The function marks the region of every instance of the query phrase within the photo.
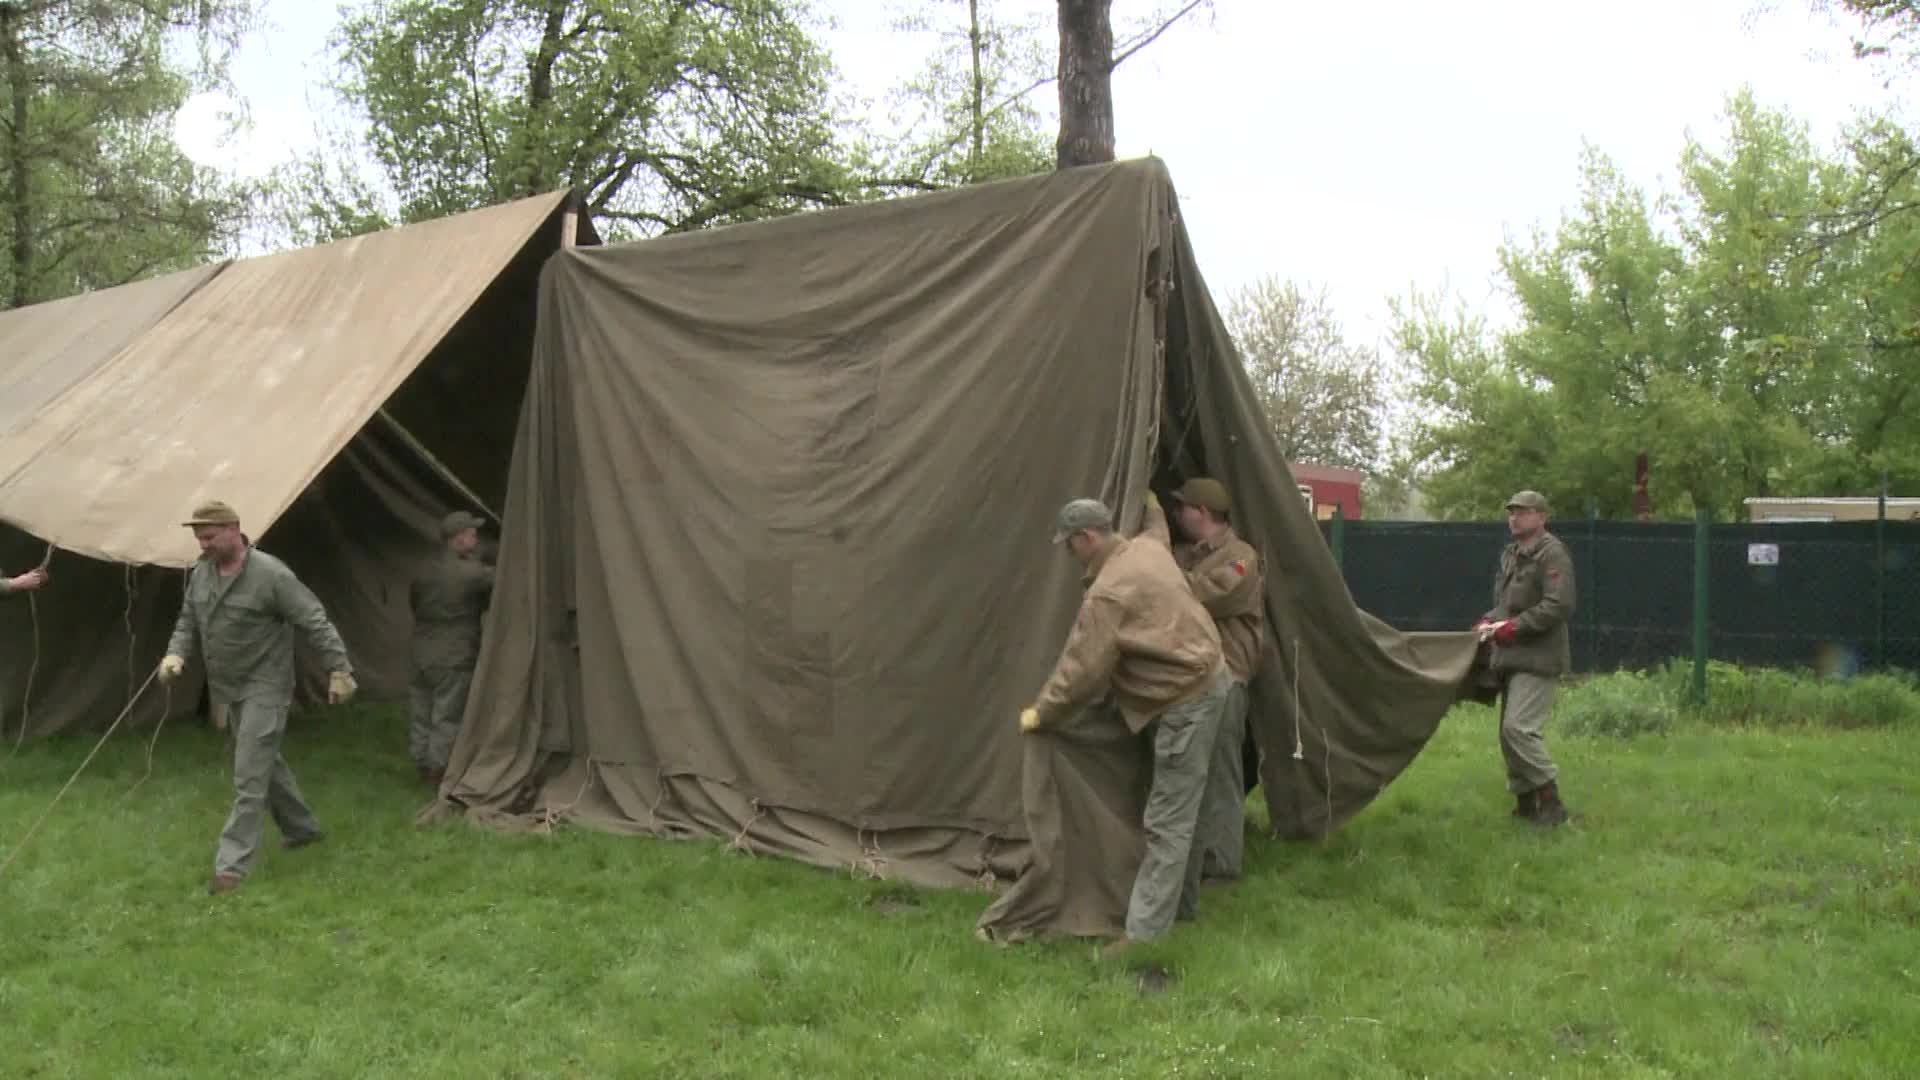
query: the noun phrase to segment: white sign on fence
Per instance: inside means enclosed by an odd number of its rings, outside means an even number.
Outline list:
[[[1777,566],[1779,562],[1779,546],[1775,544],[1748,544],[1748,561],[1750,566]]]

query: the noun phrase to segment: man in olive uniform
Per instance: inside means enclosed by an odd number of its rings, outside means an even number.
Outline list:
[[[317,599],[282,561],[251,546],[232,507],[217,501],[200,506],[185,525],[192,529],[203,553],[188,576],[182,607],[158,676],[166,683],[178,678],[193,655],[203,657],[210,698],[216,706],[226,706],[235,737],[234,768],[235,801],[217,847],[210,892],[217,895],[240,886],[255,860],[264,829],[262,810],[270,813],[288,849],[319,841],[323,830],[303,798],[281,750],[295,680],[294,635],[297,629],[330,671],[328,699],[333,705],[349,701],[356,689],[346,648]]]
[[[1569,815],[1557,792],[1557,770],[1547,752],[1542,732],[1552,708],[1558,678],[1570,669],[1569,619],[1574,609],[1576,592],[1573,563],[1565,544],[1546,529],[1549,505],[1539,492],[1521,491],[1508,500],[1507,513],[1512,542],[1504,549],[1494,588],[1494,607],[1475,625],[1482,641],[1491,642],[1491,669],[1502,684],[1500,733],[1510,789],[1517,797],[1516,816],[1550,828],[1566,821]]]
[[[1086,567],[1083,603],[1055,667],[1034,704],[1022,712],[1020,729],[1028,734],[1109,694],[1134,734],[1153,729],[1154,766],[1144,814],[1145,851],[1130,897],[1123,938],[1107,946],[1110,954],[1166,934],[1178,916],[1197,913],[1202,858],[1195,834],[1220,715],[1229,688],[1218,631],[1162,543],[1128,541],[1114,533],[1111,511],[1097,500],[1079,499],[1062,507],[1054,537]],[[1160,512],[1155,499],[1149,513]]]
[[[423,782],[439,786],[463,717],[479,650],[482,620],[494,583],[494,570],[478,559],[480,517],[458,510],[442,520],[443,552],[411,586],[410,599],[414,623],[412,646],[413,676],[410,691],[409,751]]]
[[[1237,879],[1241,874],[1246,793],[1243,756],[1248,708],[1247,686],[1260,665],[1264,640],[1264,572],[1258,553],[1235,533],[1229,521],[1231,499],[1223,483],[1207,477],[1193,477],[1174,494],[1175,514],[1181,533],[1191,541],[1172,548],[1192,592],[1216,623],[1231,684],[1213,751],[1198,833],[1203,855],[1203,878],[1210,881]],[[1147,532],[1158,540],[1170,542],[1166,517],[1155,504],[1149,511]]]
[[[18,592],[30,592],[41,588],[49,578],[45,567],[37,567],[32,570],[10,578],[0,578],[0,597]]]

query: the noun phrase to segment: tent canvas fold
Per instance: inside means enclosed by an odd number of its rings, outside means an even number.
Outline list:
[[[1291,835],[1322,833],[1360,809],[1415,756],[1461,688],[1475,652],[1472,634],[1434,635],[1419,646],[1356,610],[1255,406],[1249,384],[1198,273],[1164,165],[1152,158],[562,255],[543,274],[533,371],[510,474],[498,586],[464,726],[439,799],[421,820],[457,811],[502,828],[540,828],[562,819],[623,832],[707,836],[814,864],[938,885],[1013,884],[982,919],[993,937],[1117,928],[1137,854],[1145,745],[1097,708],[1055,733],[1023,738],[1014,721],[1050,670],[1080,600],[1079,568],[1049,539],[1057,507],[1075,495],[1109,498],[1133,528],[1148,486],[1200,468],[1224,478],[1241,508],[1240,527],[1270,558],[1269,614],[1276,629],[1251,717],[1276,827]]]

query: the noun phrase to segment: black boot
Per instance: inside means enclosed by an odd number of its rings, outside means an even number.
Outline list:
[[[1517,793],[1516,800],[1517,804],[1512,816],[1518,818],[1531,820],[1536,814],[1536,793],[1531,791]]]
[[[1535,792],[1535,808],[1531,820],[1533,824],[1544,827],[1554,827],[1565,823],[1569,817],[1568,811],[1558,796],[1556,783],[1551,781]]]

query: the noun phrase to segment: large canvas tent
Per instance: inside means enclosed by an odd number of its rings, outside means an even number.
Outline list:
[[[289,562],[314,590],[343,634],[367,697],[400,697],[406,686],[407,581],[418,560],[436,550],[438,518],[449,509],[499,506],[530,360],[538,272],[547,257],[569,240],[594,239],[572,196],[559,193],[315,247],[228,262],[0,314],[0,567],[15,573],[51,555],[54,582],[44,593],[0,605],[0,731],[38,735],[103,724],[117,715],[160,658],[178,606],[183,571],[198,555],[183,515],[204,498],[234,504],[250,536]],[[201,705],[199,671],[171,691],[142,697],[135,723]],[[312,699],[322,676],[303,657],[303,693]]]
[[[941,886],[1019,877],[981,921],[996,936],[1116,929],[1137,856],[1147,748],[1100,708],[1047,735],[1021,737],[1014,722],[1048,673],[1079,602],[1079,567],[1048,541],[1057,507],[1074,495],[1104,496],[1136,528],[1145,491],[1202,470],[1223,479],[1237,500],[1239,529],[1269,560],[1270,649],[1251,698],[1265,792],[1278,831],[1321,835],[1359,810],[1410,762],[1469,680],[1472,635],[1401,635],[1356,609],[1271,437],[1195,263],[1165,167],[1149,159],[555,256],[542,276],[534,368],[514,452],[497,589],[466,721],[439,798],[421,820],[456,812],[509,829],[569,820],[632,833],[721,836],[746,849]]]

